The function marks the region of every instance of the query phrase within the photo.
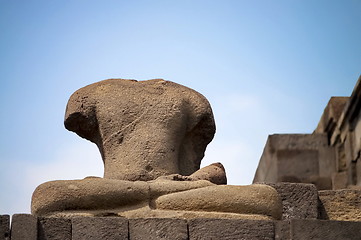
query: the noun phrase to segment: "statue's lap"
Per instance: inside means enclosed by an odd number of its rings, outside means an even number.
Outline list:
[[[280,219],[282,211],[281,202],[275,189],[266,185],[235,186],[231,185],[216,185],[206,180],[190,181],[157,180],[151,181],[132,181],[98,178],[86,178],[82,180],[63,180],[47,182],[41,185],[35,190],[32,200],[32,210],[33,214],[45,216],[56,216],[60,213],[70,216],[74,215],[99,215],[113,214],[134,217],[157,216],[162,217],[171,216],[189,217],[204,216],[227,218],[245,218],[244,214],[248,215],[253,219],[263,215],[267,218]]]

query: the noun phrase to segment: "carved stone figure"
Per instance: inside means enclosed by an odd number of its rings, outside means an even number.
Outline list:
[[[267,185],[233,186],[226,185],[226,173],[221,163],[215,163],[200,169],[200,163],[207,145],[213,138],[215,131],[215,124],[211,108],[205,97],[193,90],[178,84],[160,79],[141,81],[118,79],[109,79],[81,88],[70,97],[65,114],[65,128],[95,143],[99,148],[104,164],[104,178],[89,177],[82,180],[52,181],[42,184],[35,190],[32,200],[32,213],[36,215],[49,216],[69,216],[84,215],[95,216],[118,215],[131,218],[142,217],[179,217],[183,218],[206,217],[232,218],[279,219],[282,213],[281,201],[275,189]]]
[[[215,125],[211,108],[207,100],[200,94],[186,87],[171,82],[158,79],[140,82],[115,79],[111,79],[90,85],[78,90],[71,96],[66,109],[65,126],[68,130],[76,132],[80,136],[85,138],[97,144],[102,156],[105,168],[104,173],[104,178],[134,181],[138,180],[145,181],[152,180],[160,176],[178,173],[182,175],[189,175],[198,170],[207,145],[212,139],[215,132]]]

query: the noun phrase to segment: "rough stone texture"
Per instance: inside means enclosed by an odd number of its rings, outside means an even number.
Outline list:
[[[139,181],[135,182],[114,180],[114,179],[91,178],[87,178],[82,180],[73,180],[53,181],[45,183],[37,187],[33,194],[32,201],[32,214],[43,215],[60,211],[68,211],[80,209],[84,211],[100,209],[112,209],[121,207],[127,205],[135,205],[147,199],[149,195],[148,190],[148,183]]]
[[[281,221],[276,221],[275,224],[275,240],[287,240],[291,239],[290,226],[290,220],[285,220]]]
[[[347,185],[348,180],[347,182],[348,177],[347,172],[343,171],[345,172],[340,172],[333,174],[332,179],[332,183],[333,189],[344,189],[348,186]]]
[[[162,196],[155,200],[154,207],[158,209],[173,210],[198,211],[223,212],[227,212],[245,214],[254,214],[267,215],[272,217],[275,219],[280,219],[282,215],[282,205],[277,192],[274,188],[266,185],[256,185],[242,186],[219,185],[207,187],[199,189],[195,189],[184,192],[175,193]]]
[[[39,218],[38,225],[38,240],[49,240],[47,239],[56,240],[71,240],[72,238],[72,230],[71,221],[70,219],[62,218]]]
[[[211,108],[205,97],[193,90],[178,84],[160,79],[141,81],[118,79],[109,79],[92,84],[78,90],[70,97],[65,114],[65,125],[68,130],[76,132],[80,136],[97,144],[104,162],[104,177],[107,178],[133,181],[138,180],[152,180],[165,175],[174,174],[189,175],[198,170],[207,145],[212,139],[215,132],[215,125]]]
[[[130,219],[129,222],[129,230],[130,234],[129,235],[131,240],[140,240],[144,239],[151,240],[157,240],[161,239],[164,240],[168,239],[171,240],[175,239],[180,240],[184,239],[184,240],[188,239],[188,234],[187,223],[185,220],[177,219]]]
[[[149,204],[154,209],[186,211],[212,211],[213,212],[243,214],[242,216],[235,216],[215,214],[221,218],[246,218],[245,214],[248,214],[250,219],[265,219],[255,215],[260,215],[269,216],[276,219],[281,217],[282,208],[281,201],[276,190],[268,186],[262,185],[240,186],[216,185],[204,180],[196,181],[181,181],[157,180],[146,182],[138,181],[134,182],[119,180],[95,178],[88,178],[83,180],[63,181],[59,181],[49,182],[38,187],[33,196],[33,213],[44,216],[65,217],[73,215],[94,216],[119,215],[127,217],[135,215],[139,217],[147,217],[147,214],[153,214],[145,207]],[[203,212],[199,214],[184,214],[188,216],[204,216]],[[177,216],[183,216],[183,214],[177,214]],[[135,212],[135,208],[140,210]]]
[[[128,220],[124,218],[116,217],[80,217],[72,219],[72,238],[75,240],[99,240],[97,239],[106,240],[111,240],[115,239],[119,240],[124,239],[124,240],[128,239]]]
[[[218,185],[222,185],[227,184],[227,179],[225,170],[222,164],[218,162],[219,163],[214,163],[200,169],[195,172],[189,176],[185,176],[178,174],[174,174],[158,177],[157,180],[163,180],[184,181],[194,181],[205,180]]]
[[[191,240],[195,239],[199,240],[206,239],[228,239],[226,240],[235,239],[241,239],[254,240],[258,239],[269,240],[274,240],[274,222],[270,221],[264,221],[242,220],[230,220],[208,219],[195,219],[188,221],[189,231],[189,239]]]
[[[38,224],[38,219],[35,217],[29,214],[15,214],[12,216],[11,227],[11,240],[37,240],[38,234],[37,228]]]
[[[172,181],[160,179],[157,180],[148,182],[149,186],[150,195],[150,199],[155,199],[160,196],[172,193],[178,192],[182,192],[188,190],[201,188],[211,186],[215,186],[215,184],[211,183],[208,181],[203,180],[197,181]]]
[[[361,236],[361,222],[332,221],[312,220],[291,220],[291,239],[304,240],[311,240],[309,239],[318,240],[330,239],[341,240],[360,240]]]
[[[9,240],[10,238],[10,216],[8,215],[0,215],[0,240]]]
[[[165,210],[155,209],[147,207],[142,207],[144,208],[140,208],[124,212],[119,213],[118,215],[129,219],[137,219],[141,218],[146,219],[151,218],[174,219],[191,219],[202,218],[223,219],[236,219],[269,220],[273,220],[275,219],[267,215],[251,214],[241,214],[229,212],[221,212],[195,211],[173,210]]]
[[[314,184],[292,183],[265,183],[275,188],[279,194],[282,200],[283,210],[282,219],[317,219],[318,215],[318,193],[317,189]]]
[[[318,192],[322,207],[320,212],[322,219],[344,221],[361,221],[361,190],[353,190],[346,189],[342,190],[327,190]]]
[[[254,220],[199,218],[186,220],[170,218],[164,219],[158,218],[136,219],[128,219],[117,217],[76,217],[71,219],[59,218],[38,218],[39,221],[33,216],[25,214],[18,214],[13,216],[12,229],[12,235],[11,239],[20,240],[44,240],[71,239],[75,240],[110,239],[129,239],[133,240],[140,239],[239,239],[271,239],[280,240],[341,239],[359,240],[361,235],[361,222],[349,221],[342,221],[311,219],[292,219],[280,221]]]
[[[188,177],[193,181],[200,180],[207,180],[213,183],[218,184],[227,184],[227,180],[225,170],[222,164],[220,163],[214,163],[197,171]]]
[[[66,216],[66,213],[77,212],[83,215],[89,215],[102,216],[101,211],[104,214],[114,214],[141,206],[148,205],[150,199],[154,199],[162,195],[171,193],[184,191],[192,189],[201,188],[215,185],[207,181],[203,180],[197,181],[181,181],[157,180],[145,182],[141,181],[135,181],[135,182],[111,179],[93,178],[87,178],[83,180],[57,181],[48,182],[39,186],[33,194],[32,209],[33,214],[49,216]]]

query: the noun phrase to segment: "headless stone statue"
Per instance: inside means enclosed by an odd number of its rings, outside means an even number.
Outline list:
[[[178,84],[160,79],[141,81],[118,79],[110,79],[89,85],[76,91],[70,98],[66,109],[65,120],[65,128],[95,143],[99,148],[104,164],[104,178],[89,177],[82,180],[52,181],[42,184],[35,190],[32,200],[32,214],[44,216],[72,216],[83,215],[96,216],[117,215],[131,218],[142,217],[177,217],[184,218],[207,217],[230,218],[279,219],[282,213],[281,202],[275,189],[266,185],[232,186],[226,185],[226,173],[221,163],[215,163],[200,169],[200,163],[207,145],[213,138],[215,131],[215,124],[211,108],[205,97],[193,90]]]
[[[104,173],[104,178],[134,181],[138,180],[145,181],[153,180],[161,176],[177,173],[183,175],[189,175],[198,170],[207,145],[212,139],[215,132],[215,124],[209,103],[202,95],[186,87],[165,80],[135,81],[112,79],[93,84],[78,90],[73,94],[68,102],[65,119],[65,125],[67,129],[97,144],[102,156],[105,168]]]

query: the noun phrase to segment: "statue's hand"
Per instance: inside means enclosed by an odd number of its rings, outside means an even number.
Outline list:
[[[171,175],[161,176],[156,179],[157,180],[163,180],[180,181],[192,181],[193,179],[188,176],[184,176],[179,174],[169,174]]]
[[[173,174],[165,176],[158,177],[157,180],[162,180],[183,181],[191,181],[206,180],[212,183],[219,185],[224,185],[228,182],[227,181],[225,170],[222,164],[220,163],[214,163],[210,165],[202,168],[195,172],[189,176],[185,176],[178,174]]]

